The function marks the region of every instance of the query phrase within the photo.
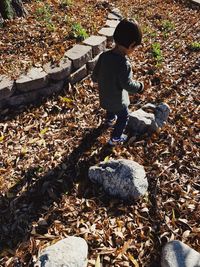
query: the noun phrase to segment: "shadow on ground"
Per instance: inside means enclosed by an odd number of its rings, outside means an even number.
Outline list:
[[[71,195],[74,194],[75,184],[78,184],[78,197],[83,198],[95,198],[100,206],[109,207],[109,214],[116,217],[125,214],[124,209],[119,210],[119,205],[132,205],[135,203],[122,203],[118,200],[114,200],[112,208],[110,208],[110,198],[103,193],[99,192],[99,188],[91,183],[88,178],[88,170],[90,166],[94,165],[103,160],[108,156],[112,155],[113,151],[109,145],[105,145],[98,150],[96,154],[91,155],[87,156],[87,152],[98,142],[97,138],[103,134],[106,129],[104,125],[100,125],[98,128],[86,129],[82,139],[80,143],[69,155],[65,155],[61,163],[44,175],[40,176],[34,167],[24,171],[23,179],[13,187],[4,195],[0,196],[0,251],[7,250],[9,254],[13,252],[15,256],[15,250],[27,242],[29,242],[33,223],[38,221],[46,212],[51,213],[49,217],[50,224],[56,219],[57,215],[53,206],[61,202],[63,194]],[[157,248],[161,247],[158,239],[160,228],[160,219],[158,215],[156,197],[157,193],[156,190],[157,186],[154,177],[149,177],[149,184],[150,200],[152,204],[152,209],[150,210],[151,224],[155,231],[154,239]],[[49,224],[45,225],[38,225],[36,229],[38,235],[43,235],[48,233]],[[151,267],[160,266],[160,259],[156,258],[152,255],[152,263]],[[32,262],[31,255],[27,254],[25,262]],[[17,263],[12,266],[24,266]],[[13,117],[18,116],[14,112]]]
[[[80,194],[84,196],[85,189],[89,183],[87,176],[88,168],[94,163],[95,165],[95,156],[90,157],[86,160],[80,161],[80,159],[86,151],[90,149],[97,140],[97,138],[104,132],[105,127],[102,125],[97,128],[93,129],[85,134],[79,146],[74,149],[71,154],[64,157],[62,163],[41,177],[37,177],[34,169],[25,170],[24,179],[6,192],[5,196],[1,195],[0,200],[0,250],[7,248],[15,249],[19,243],[26,240],[30,234],[32,223],[37,220],[52,206],[54,202],[59,202],[62,196],[62,194],[68,192],[69,195],[73,189],[74,183],[78,181],[80,182]],[[98,158],[103,158],[113,151],[107,146],[101,148]],[[45,230],[41,228],[41,234]]]

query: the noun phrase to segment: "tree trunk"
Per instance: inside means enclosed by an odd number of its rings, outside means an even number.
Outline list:
[[[27,12],[23,5],[22,0],[0,0],[0,13],[3,19],[11,19],[17,16],[18,17],[24,17],[27,13]]]
[[[0,27],[2,27],[4,20],[0,12]]]

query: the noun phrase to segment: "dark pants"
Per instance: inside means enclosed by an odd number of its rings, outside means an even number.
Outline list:
[[[113,112],[107,111],[106,115],[106,119],[109,120],[111,120],[115,118],[115,116],[117,116],[117,120],[115,124],[114,129],[112,133],[111,138],[119,138],[123,133],[125,129],[128,122],[129,117],[129,113],[128,108],[125,108],[117,112]]]

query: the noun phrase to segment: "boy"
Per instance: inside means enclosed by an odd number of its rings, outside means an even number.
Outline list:
[[[128,108],[130,102],[128,93],[142,93],[144,87],[143,83],[132,80],[132,74],[131,65],[128,60],[127,56],[131,54],[136,46],[141,44],[142,36],[141,28],[136,21],[130,21],[123,19],[116,28],[113,36],[115,43],[115,47],[101,54],[95,67],[92,76],[92,80],[98,83],[99,90],[100,106],[106,110],[106,120],[108,125],[111,126],[113,122],[117,119],[109,142],[110,145],[114,145],[125,142],[127,138],[123,133],[128,122],[129,115]]]

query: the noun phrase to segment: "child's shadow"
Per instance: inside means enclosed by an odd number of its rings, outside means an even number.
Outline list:
[[[98,142],[97,138],[106,130],[104,125],[100,125],[98,128],[87,130],[87,131],[80,143],[70,154],[65,156],[60,164],[42,176],[37,174],[37,168],[31,168],[25,172],[21,181],[11,188],[3,195],[0,196],[0,243],[1,245],[0,250],[7,248],[15,249],[19,246],[21,242],[28,240],[30,236],[33,222],[37,222],[39,218],[48,212],[52,208],[55,203],[59,203],[64,193],[71,194],[74,189],[74,183],[77,182],[86,190],[86,186],[90,184],[86,175],[91,164],[96,164],[99,159],[103,160],[108,154],[112,153],[112,149],[106,145],[101,148],[97,158],[95,155],[91,156],[87,156],[87,153],[96,142]],[[48,230],[48,226],[43,225],[38,231],[39,234],[45,234]],[[89,158],[82,160],[82,158]]]

